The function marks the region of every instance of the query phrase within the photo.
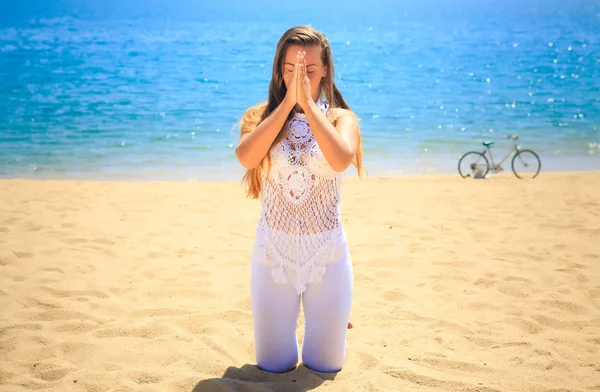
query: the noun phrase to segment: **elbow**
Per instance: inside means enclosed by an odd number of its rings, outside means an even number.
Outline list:
[[[353,156],[354,155],[349,154],[345,154],[335,165],[331,165],[333,170],[339,173],[343,172],[352,164]]]
[[[338,173],[342,173],[343,172],[348,168],[350,164],[339,164],[341,165],[332,166],[333,170]]]
[[[238,146],[235,151],[236,156],[238,160],[243,167],[248,170],[253,169],[257,167],[256,163],[250,161],[247,156],[243,149]]]

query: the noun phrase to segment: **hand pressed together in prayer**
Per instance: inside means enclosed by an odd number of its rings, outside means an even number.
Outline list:
[[[312,71],[307,71],[306,58],[306,51],[298,51],[296,57],[296,63],[289,79],[285,98],[290,104],[297,105],[305,111],[308,110],[308,105],[314,102],[311,91],[311,85],[309,75]]]

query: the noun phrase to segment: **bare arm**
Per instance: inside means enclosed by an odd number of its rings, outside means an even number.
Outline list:
[[[312,132],[323,154],[330,165],[335,171],[340,172],[344,171],[352,162],[356,154],[358,148],[360,132],[358,122],[353,113],[349,110],[338,108],[331,110],[336,112],[334,115],[337,119],[335,127],[328,119],[315,102],[311,92],[311,82],[307,75],[306,64],[306,59],[302,56],[299,57],[301,63],[297,78],[298,76],[298,105],[303,109]]]
[[[335,171],[340,172],[344,171],[352,162],[356,153],[358,146],[359,127],[355,117],[351,112],[345,110],[338,119],[335,126],[331,123],[316,104],[311,101],[305,107],[305,112],[309,125],[318,144],[326,159],[330,165]]]
[[[237,157],[240,162],[245,168],[249,169],[257,167],[268,151],[272,143],[275,139],[283,126],[288,115],[295,104],[285,99],[266,119],[253,129],[251,129],[242,134],[238,145],[235,151]]]
[[[288,82],[286,96],[280,105],[263,121],[258,126],[252,125],[248,127],[253,129],[242,130],[242,134],[238,145],[235,152],[238,159],[243,166],[248,169],[256,168],[265,156],[273,142],[282,128],[290,112],[297,103],[297,75],[299,72],[300,64],[297,55],[297,63],[294,67],[293,71]]]

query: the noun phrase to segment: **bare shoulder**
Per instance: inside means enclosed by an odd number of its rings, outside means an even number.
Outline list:
[[[244,113],[244,117],[253,117],[262,115],[262,114],[266,108],[267,104],[267,102],[260,102],[246,109]]]
[[[258,124],[261,120],[263,114],[266,108],[267,104],[266,102],[261,102],[246,109],[244,113],[240,122],[241,133],[243,134],[251,132]]]

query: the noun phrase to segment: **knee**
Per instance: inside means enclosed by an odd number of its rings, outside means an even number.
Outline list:
[[[329,361],[312,358],[303,360],[304,366],[310,370],[322,373],[337,373],[341,371],[343,366],[343,361]]]
[[[260,370],[271,373],[285,373],[293,370],[297,367],[298,358],[293,358],[293,356],[284,357],[280,355],[274,355],[269,357],[263,356],[262,358],[257,355],[257,365]]]
[[[308,369],[323,373],[335,373],[340,372],[344,364],[345,356],[345,348],[340,347],[326,351],[315,350],[313,346],[313,350],[309,349],[305,353],[303,350],[303,363]]]
[[[284,340],[257,339],[256,356],[257,365],[261,370],[272,373],[284,373],[296,368],[299,357],[298,346],[294,334],[294,338],[291,337]]]

